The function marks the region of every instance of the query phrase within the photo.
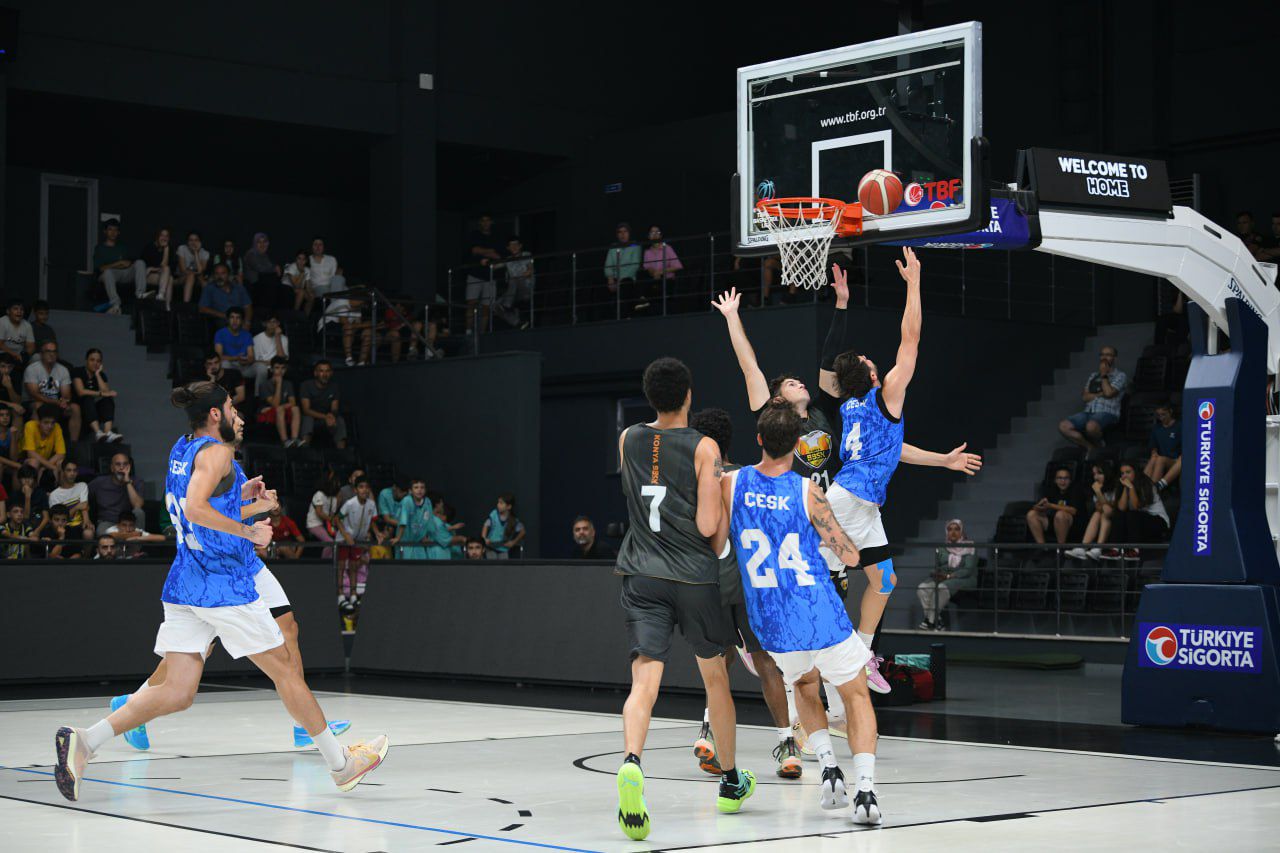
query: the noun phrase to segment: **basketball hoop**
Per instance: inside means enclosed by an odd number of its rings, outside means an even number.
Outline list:
[[[780,253],[782,269],[782,285],[818,290],[827,284],[826,263],[830,245],[835,236],[856,236],[862,232],[860,203],[848,204],[840,200],[816,197],[763,198],[756,203],[754,213],[757,224],[771,234]]]

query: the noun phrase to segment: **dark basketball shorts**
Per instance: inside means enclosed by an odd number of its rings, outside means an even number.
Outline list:
[[[741,646],[748,654],[763,651],[761,644],[750,626],[745,603],[741,601],[723,605],[723,617],[726,623],[727,635],[731,640],[725,648],[726,652],[732,652],[734,646]]]
[[[665,663],[668,659],[672,635],[677,626],[697,657],[707,659],[718,657],[729,643],[718,584],[691,584],[642,575],[624,575],[622,580],[621,603],[625,616],[630,646],[630,659],[643,655]]]

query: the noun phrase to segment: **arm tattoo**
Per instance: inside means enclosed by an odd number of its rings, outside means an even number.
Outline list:
[[[825,494],[818,489],[810,492],[814,496],[815,511],[811,513],[811,520],[821,539],[846,565],[854,566],[858,562],[856,550],[844,532],[836,523]]]
[[[721,457],[717,454],[714,459],[713,468],[713,473],[714,479],[718,481],[721,480],[724,474],[724,466]]]

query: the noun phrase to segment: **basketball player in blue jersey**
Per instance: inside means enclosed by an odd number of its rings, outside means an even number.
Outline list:
[[[792,470],[791,456],[802,433],[801,419],[789,403],[768,403],[758,419],[758,440],[764,450],[759,464],[727,474],[722,484],[722,498],[730,519],[731,538],[737,551],[748,616],[753,631],[776,662],[786,682],[795,687],[797,709],[823,769],[820,802],[824,809],[841,809],[849,804],[844,778],[836,760],[818,690],[820,679],[835,686],[848,711],[848,737],[854,760],[855,789],[852,818],[856,824],[880,824],[881,815],[874,787],[876,722],[868,691],[865,667],[872,653],[855,632],[839,593],[829,577],[822,546],[839,556],[845,566],[859,564],[859,551],[837,524],[821,488]]]
[[[281,630],[292,663],[299,673],[304,672],[298,643],[299,627],[293,614],[291,604],[280,582],[260,558],[250,543],[246,555],[253,573],[255,587]],[[241,518],[246,521],[265,514],[279,506],[276,490],[266,489],[261,477],[245,479],[241,492],[242,501]],[[141,751],[150,750],[150,741],[146,725],[126,731],[123,735],[125,742],[132,747]],[[140,689],[159,687],[166,680],[167,664],[163,658],[154,672],[144,683]],[[313,745],[313,741],[302,726],[296,725],[292,728],[295,749]],[[340,736],[350,729],[350,720],[332,720],[327,724],[334,735]],[[131,693],[113,697],[109,706],[113,712],[128,702]],[[232,460],[238,479],[244,479],[244,473],[238,461]],[[212,652],[212,644],[204,657]]]
[[[337,742],[300,671],[293,664],[279,628],[254,584],[254,571],[246,553],[272,539],[269,522],[248,525],[242,522],[245,476],[235,467],[231,447],[242,435],[243,423],[224,389],[209,381],[174,389],[172,403],[187,413],[193,432],[179,439],[170,453],[165,502],[175,522],[178,550],[161,595],[166,617],[157,634],[156,651],[167,663],[166,678],[161,685],[136,692],[128,703],[87,729],[60,727],[55,735],[57,789],[69,800],[77,801],[85,768],[98,749],[116,735],[190,706],[196,693],[210,643],[217,637],[233,658],[248,656],[273,682],[290,715],[305,727],[325,760],[340,791],[350,791],[384,759],[390,746],[385,735],[345,749]],[[261,482],[248,496],[261,498]]]

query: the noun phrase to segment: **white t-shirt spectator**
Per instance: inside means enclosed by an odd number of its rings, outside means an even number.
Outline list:
[[[194,254],[186,244],[178,246],[177,252],[180,263],[180,267],[183,272],[196,270],[197,266],[196,254]],[[209,254],[208,250],[202,247],[198,252],[199,262],[205,265],[206,272],[211,272],[207,266],[209,258]]]
[[[342,523],[348,534],[354,540],[359,541],[367,538],[372,519],[378,514],[376,502],[372,497],[362,504],[357,497],[352,497],[341,507]]]
[[[309,278],[314,292],[321,295],[330,289],[332,279],[337,274],[338,264],[336,257],[327,254],[318,260],[314,256],[310,256],[309,263]]]
[[[315,509],[318,505],[328,516],[332,516],[336,508],[337,502],[336,497],[326,495],[323,491],[317,490],[313,495],[310,502],[306,519],[307,529],[324,526],[324,522],[316,514]]]
[[[27,366],[23,375],[23,384],[34,383],[46,401],[55,401],[59,399],[62,388],[71,385],[70,373],[61,363],[55,363],[51,370],[46,369],[42,361],[36,360]]]
[[[1152,503],[1141,509],[1146,513],[1162,519],[1166,525],[1170,525],[1170,520],[1167,511],[1159,494],[1153,488],[1153,499]],[[52,503],[52,493],[50,499]]]
[[[255,360],[261,362],[270,362],[273,357],[280,356],[289,357],[288,335],[280,335],[280,347],[277,351],[276,338],[268,336],[265,332],[261,332],[253,337]]]
[[[0,315],[0,337],[9,348],[19,353],[25,353],[25,344],[28,340],[34,343],[34,333],[32,327],[28,321],[24,319],[15,326],[7,315]]]
[[[106,529],[105,534],[110,535],[117,533],[119,529],[118,525],[113,525]],[[150,535],[147,531],[141,528],[135,528],[138,537],[144,537]]]
[[[74,513],[75,507],[82,503],[87,503],[89,494],[87,483],[77,482],[72,486],[68,488],[59,487],[50,492],[48,498],[50,507],[61,505],[66,507],[69,513]],[[72,514],[69,520],[69,527],[73,527],[78,530],[80,522],[80,514]]]
[[[284,271],[285,275],[290,283],[298,274],[299,270],[296,262],[291,262],[285,266]],[[302,270],[303,283],[311,282],[312,279],[310,266],[305,266]]]

